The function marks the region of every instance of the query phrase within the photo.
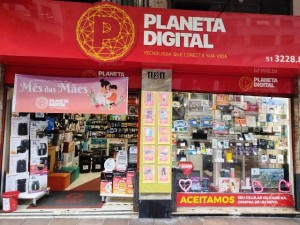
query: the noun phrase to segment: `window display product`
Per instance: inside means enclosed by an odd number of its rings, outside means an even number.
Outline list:
[[[17,161],[17,165],[16,172],[19,173],[26,172],[26,160],[24,159],[19,160]]]
[[[91,162],[92,164],[91,159],[92,161],[91,156],[92,155],[87,154],[83,154],[85,155],[80,155],[79,157],[79,161],[80,173],[89,173],[91,170]]]
[[[21,193],[26,192],[27,179],[18,179],[17,182],[17,190],[21,192]]]
[[[18,126],[18,134],[19,136],[23,136],[28,135],[28,124],[26,123],[19,123]]]

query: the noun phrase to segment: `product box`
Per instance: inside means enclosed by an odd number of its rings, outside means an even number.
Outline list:
[[[48,142],[47,138],[42,138],[44,139],[31,139],[30,144],[30,158],[47,157],[48,155]]]
[[[31,158],[30,160],[30,164],[29,171],[30,173],[39,174],[48,172],[48,156],[41,156],[43,157]]]
[[[48,126],[48,122],[46,121],[30,121],[30,139],[41,139],[46,137],[47,128]]]
[[[6,192],[13,191],[20,191],[20,193],[27,193],[28,191],[29,177],[29,173],[27,172],[23,173],[15,174],[6,174],[5,190]]]
[[[63,166],[68,166],[73,164],[74,157],[75,153],[75,151],[74,151],[67,153],[63,153]]]
[[[126,186],[126,174],[121,174],[119,175],[113,176],[113,193],[116,194],[125,194]]]
[[[134,190],[134,180],[135,172],[126,172],[126,183],[125,194],[133,194]]]
[[[14,155],[10,155],[9,166],[9,172],[10,174],[17,173],[21,173],[28,172],[28,168],[29,164],[28,154],[27,156],[22,154],[16,154]]]
[[[100,184],[100,194],[112,194],[112,181],[101,181]]]
[[[47,189],[48,174],[46,173],[42,173],[40,174],[30,174],[29,177],[29,193],[32,193],[41,192]]]
[[[100,194],[112,194],[112,189],[113,173],[109,173],[101,172],[100,177]]]
[[[113,177],[113,173],[111,172],[101,172],[100,178],[101,182],[104,181],[111,181],[112,183]]]
[[[30,140],[22,137],[11,137],[10,140],[10,155],[18,154],[22,155],[26,157],[28,157],[29,156]]]
[[[239,178],[219,178],[219,192],[222,193],[239,193],[240,182]]]
[[[73,152],[75,149],[75,145],[74,141],[69,141],[71,142],[64,142],[63,147],[63,152],[66,153]]]
[[[21,137],[27,139],[29,139],[29,117],[12,117],[11,122],[11,137]]]

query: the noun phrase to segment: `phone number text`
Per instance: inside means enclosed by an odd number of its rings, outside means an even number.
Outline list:
[[[300,56],[283,55],[275,55],[273,56],[266,56],[266,60],[267,64],[268,62],[283,63],[300,63]]]

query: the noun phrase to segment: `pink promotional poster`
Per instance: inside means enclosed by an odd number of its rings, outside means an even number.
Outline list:
[[[29,75],[20,75],[18,73],[15,77],[13,107],[12,112],[32,112],[55,113],[77,113],[100,114],[127,114],[128,96],[128,77],[84,78],[54,77],[49,77]]]

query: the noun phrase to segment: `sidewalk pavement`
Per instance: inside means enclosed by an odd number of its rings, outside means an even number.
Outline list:
[[[118,215],[115,215],[115,218],[73,218],[28,218],[16,219],[12,218],[10,219],[1,217],[0,222],[1,225],[97,225],[162,225],[300,225],[300,218],[292,217],[294,218],[276,217],[213,217],[203,217],[199,216],[185,217],[176,217],[169,219],[148,219],[126,218],[118,219]]]

